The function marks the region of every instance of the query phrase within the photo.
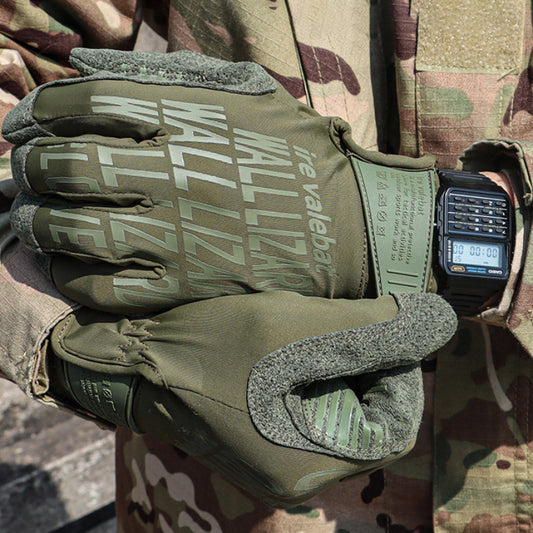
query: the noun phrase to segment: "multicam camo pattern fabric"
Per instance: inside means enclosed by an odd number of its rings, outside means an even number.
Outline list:
[[[447,532],[470,532],[533,531],[533,425],[532,420],[533,362],[508,331],[466,321],[458,331],[453,341],[437,355],[438,361],[434,413],[435,427],[434,444],[433,497],[435,530]]]
[[[436,3],[429,0],[227,0],[172,0],[146,3],[143,16],[169,43],[169,50],[190,49],[231,60],[251,59],[260,63],[296,97],[308,101],[321,113],[342,116],[352,124],[355,140],[364,147],[409,154],[434,153],[441,167],[455,167],[457,159],[471,143],[491,136],[514,139],[524,172],[533,168],[533,107],[530,56],[532,42],[531,5],[524,0],[489,1],[457,0]],[[406,459],[370,476],[345,483],[288,512],[270,509],[231,486],[170,446],[120,430],[117,443],[117,510],[120,530],[126,533],[141,531],[362,532],[460,532],[533,531],[533,413],[533,361],[510,333],[501,328],[464,321],[452,344],[425,365],[426,411],[417,446]],[[130,49],[142,13],[136,0],[61,0],[57,2],[8,0],[0,4],[0,118],[37,84],[77,74],[66,63],[70,48],[79,45]],[[510,315],[502,318],[527,350],[533,348],[533,260],[530,253],[516,289],[505,296],[513,304]],[[8,144],[1,144],[0,172],[8,176]],[[493,349],[484,353],[490,337]],[[529,212],[522,201],[521,212]]]
[[[391,2],[395,24],[395,57],[397,76],[401,142],[400,152],[411,154],[430,152],[436,156],[438,165],[446,168],[455,166],[457,157],[473,142],[480,139],[500,137],[527,141],[532,139],[530,84],[528,77],[529,61],[532,43],[531,4],[520,0],[510,0],[504,4],[493,0],[480,4],[474,0],[448,2],[446,6],[429,0],[396,0]]]
[[[58,2],[21,0],[3,0],[0,4],[0,120],[2,120],[9,110],[26,94],[38,85],[54,80],[78,75],[69,65],[68,60],[70,50],[76,46],[128,49],[134,45],[135,32],[139,22],[136,12],[136,0],[97,0],[93,2],[86,2],[74,0],[63,0]],[[0,153],[5,153],[10,147],[4,142],[0,147]]]

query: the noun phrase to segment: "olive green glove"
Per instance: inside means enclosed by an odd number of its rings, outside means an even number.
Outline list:
[[[228,296],[186,304],[150,318],[123,319],[86,309],[70,315],[54,328],[48,362],[56,392],[105,420],[141,432],[148,432],[181,448],[270,504],[283,506],[301,502],[340,480],[372,471],[406,454],[414,444],[424,406],[420,360],[446,343],[455,331],[456,321],[453,311],[437,294],[386,296],[372,300],[330,300],[281,290],[254,294]]]
[[[258,65],[226,63],[188,52],[164,55],[75,50],[71,62],[87,77],[55,82],[39,88],[14,109],[4,121],[3,135],[19,146],[13,150],[13,171],[21,190],[11,217],[14,229],[30,248],[49,255],[52,278],[63,293],[100,310],[140,314],[201,299],[150,318],[122,319],[86,309],[55,326],[48,355],[51,393],[107,421],[172,442],[272,504],[288,505],[307,498],[342,478],[374,470],[406,453],[414,443],[423,408],[419,360],[445,343],[455,330],[455,314],[436,295],[426,295],[431,247],[433,173],[426,163],[367,154],[352,143],[346,122],[322,117],[289,96]],[[383,270],[401,277],[397,286],[420,294],[379,299],[355,301],[368,291],[370,253],[376,277]],[[365,222],[362,204],[379,208]],[[389,293],[376,279],[376,293]],[[408,263],[423,267],[413,274]],[[245,292],[254,294],[210,297]],[[405,171],[393,167],[405,163]]]
[[[258,64],[229,63],[190,52],[162,54],[75,49],[70,60],[86,77],[52,82],[37,89],[7,115],[2,134],[16,145],[12,161],[14,177],[25,194],[18,196],[11,221],[20,238],[34,250],[50,255],[52,278],[61,292],[79,302],[98,309],[127,313],[167,308],[194,300],[221,295],[277,289],[333,298],[360,298],[366,294],[370,276],[368,243],[381,239],[382,256],[373,259],[380,272],[393,272],[397,277],[414,265],[422,270],[420,283],[409,271],[394,290],[426,291],[431,249],[433,171],[426,162],[366,153],[353,144],[345,121],[323,117],[290,96]],[[361,198],[372,197],[372,187],[378,212],[374,232],[367,236]],[[367,179],[361,193],[355,176]],[[389,290],[372,287],[373,294],[387,294]],[[411,167],[401,172],[392,168],[396,164]]]

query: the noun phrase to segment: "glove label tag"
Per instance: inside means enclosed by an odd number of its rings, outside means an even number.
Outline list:
[[[97,416],[115,425],[128,428],[137,431],[131,415],[132,411],[132,404],[136,380],[133,376],[126,376],[108,375],[93,371],[71,364],[65,363],[64,368],[65,376],[69,387],[76,400],[84,407]]]
[[[435,182],[433,169],[415,170],[400,169],[374,164],[352,156],[350,157],[363,202],[365,219],[369,234],[369,239],[378,296],[389,294],[395,292],[425,292],[431,268],[431,258],[435,202]]]

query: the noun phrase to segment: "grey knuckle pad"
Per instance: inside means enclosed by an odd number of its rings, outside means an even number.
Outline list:
[[[277,83],[260,65],[250,62],[235,63],[207,56],[196,52],[184,50],[170,53],[144,52],[126,52],[114,50],[92,50],[76,47],[71,54],[70,61],[73,66],[88,74],[103,79],[117,79],[117,75],[138,82],[206,88],[241,94],[259,95],[274,92],[277,88]]]
[[[456,331],[457,319],[451,307],[438,296],[431,294],[395,294],[399,309],[398,315],[392,320],[356,329],[335,332],[294,342],[269,354],[256,363],[249,376],[247,395],[249,412],[256,429],[267,439],[279,445],[342,457],[347,459],[376,460],[405,449],[416,437],[423,410],[423,394],[420,360],[446,343]],[[368,384],[360,399],[343,378],[349,376]]]
[[[29,248],[39,253],[43,253],[35,237],[33,229],[33,222],[36,213],[42,202],[33,197],[21,192],[16,198],[13,204],[10,217],[12,229],[20,240]]]

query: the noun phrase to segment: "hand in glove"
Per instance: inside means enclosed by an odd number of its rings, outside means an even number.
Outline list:
[[[13,174],[22,191],[13,212],[12,223],[19,236],[34,250],[51,255],[51,276],[61,292],[86,305],[108,311],[133,313],[167,308],[190,301],[221,295],[277,289],[332,298],[360,298],[366,294],[369,280],[369,253],[361,197],[354,173],[368,178],[366,188],[376,187],[376,199],[389,205],[378,217],[388,216],[390,225],[376,228],[390,257],[393,231],[409,236],[409,261],[422,271],[411,291],[423,292],[427,289],[430,261],[434,174],[425,161],[374,155],[379,164],[363,160],[368,155],[352,143],[346,122],[321,116],[289,95],[260,66],[250,63],[230,63],[188,52],[161,54],[75,49],[70,60],[86,77],[53,82],[40,87],[13,110],[4,121],[3,136],[19,146],[13,150]],[[405,272],[409,265],[384,265],[381,271]],[[398,210],[395,201],[408,213],[407,219],[392,217]],[[393,164],[412,166],[406,171],[395,171]],[[355,164],[346,153],[360,152]],[[422,238],[412,235],[413,228],[421,228]]]
[[[419,360],[443,345],[454,332],[456,323],[453,311],[440,297],[430,294],[386,296],[373,300],[331,300],[282,291],[273,291],[255,294],[228,296],[183,305],[150,318],[123,319],[86,309],[70,315],[54,328],[49,356],[52,383],[62,383],[62,396],[106,420],[169,441],[272,505],[286,506],[302,501],[344,478],[373,471],[407,453],[415,442],[423,407],[422,381]]]
[[[88,77],[45,85],[25,100],[4,122],[4,134],[14,143],[13,171],[24,193],[18,199],[11,219],[17,232],[33,249],[50,255],[52,277],[61,291],[90,306],[106,310],[139,313],[201,299],[150,318],[123,319],[84,309],[55,326],[47,358],[54,393],[104,420],[167,439],[272,504],[287,505],[306,499],[339,479],[374,470],[406,453],[414,443],[422,410],[422,386],[419,361],[446,342],[455,329],[455,314],[438,296],[423,294],[354,301],[366,292],[368,273],[367,239],[359,189],[353,173],[368,174],[375,185],[390,175],[400,190],[415,172],[396,174],[385,157],[377,164],[359,158],[355,165],[345,154],[357,149],[349,139],[345,122],[322,117],[293,99],[257,66],[221,62],[188,53],[162,56],[103,51],[75,51],[72,62]],[[422,293],[427,287],[430,239],[422,243],[422,280],[413,289]],[[417,211],[411,225],[432,228],[431,216]],[[422,171],[423,183],[432,185],[432,171]],[[249,295],[204,299],[223,294],[257,292]],[[302,295],[335,297],[330,300]],[[424,197],[433,197],[422,185]]]

